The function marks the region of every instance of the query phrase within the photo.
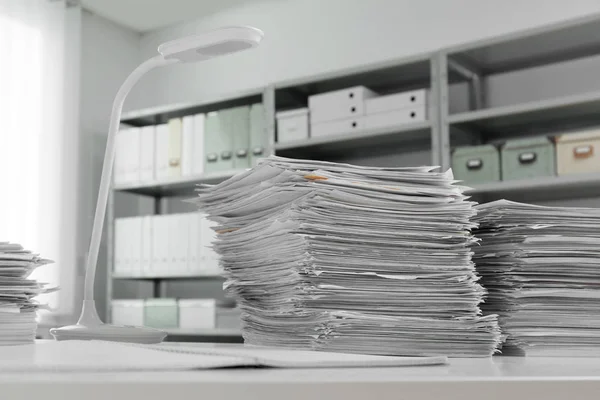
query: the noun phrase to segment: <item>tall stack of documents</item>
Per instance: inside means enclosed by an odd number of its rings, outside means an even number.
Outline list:
[[[483,284],[489,292],[483,311],[498,314],[503,334],[507,336],[502,352],[541,356],[599,356],[600,350],[600,209],[537,206],[502,200],[477,206],[478,212],[476,219],[480,226],[475,235],[481,239],[481,246],[476,246],[474,259]]]
[[[42,259],[37,255],[23,249],[22,245],[6,242],[0,242],[0,345],[12,345],[32,343],[35,338],[36,328],[36,311],[39,306],[33,298],[38,295],[52,291],[43,284],[27,278],[38,267],[51,261]]]
[[[475,272],[470,246],[476,241],[469,231],[476,226],[471,220],[475,213],[472,202],[468,201],[449,173],[434,172],[434,167],[400,168],[375,168],[333,163],[271,157],[261,161],[256,168],[239,174],[216,186],[204,186],[198,189],[197,203],[217,225],[218,238],[214,244],[227,277],[226,290],[237,300],[242,313],[244,339],[252,344],[386,355],[410,355],[489,356],[495,351],[500,338],[496,315],[481,317],[479,305],[485,293]]]

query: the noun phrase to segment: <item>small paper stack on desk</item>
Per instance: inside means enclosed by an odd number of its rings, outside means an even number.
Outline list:
[[[32,343],[35,337],[37,327],[36,320],[36,312],[39,306],[33,299],[37,295],[50,292],[57,289],[50,289],[44,284],[28,278],[37,267],[50,263],[51,261],[43,259],[27,250],[24,250],[22,246],[16,243],[0,242],[0,345],[14,345]]]
[[[218,225],[215,245],[227,278],[226,289],[237,301],[242,312],[243,334],[246,342],[251,344],[383,355],[438,355],[474,357],[491,355],[499,344],[500,336],[496,315],[480,317],[480,305],[485,291],[477,282],[470,246],[477,240],[470,233],[475,204],[467,200],[449,173],[434,172],[434,167],[388,168],[359,167],[354,165],[269,157],[256,167],[215,186],[204,186],[199,189],[198,205]]]
[[[501,200],[477,206],[478,214],[475,220],[481,224],[475,235],[481,239],[481,246],[476,246],[474,259],[483,284],[490,293],[483,307],[484,311],[498,315],[503,334],[508,336],[501,352],[540,356],[600,356],[600,209],[561,207],[546,207]]]

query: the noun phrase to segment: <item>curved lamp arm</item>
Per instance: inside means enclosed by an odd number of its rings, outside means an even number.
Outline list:
[[[126,79],[118,91],[113,103],[104,159],[92,233],[86,265],[85,284],[84,289],[84,308],[91,305],[86,303],[94,300],[94,281],[105,216],[109,193],[112,180],[113,165],[116,151],[115,139],[120,123],[122,108],[126,97],[130,91],[143,75],[154,68],[178,62],[174,59],[166,59],[162,56],[158,55],[146,61],[136,68]]]

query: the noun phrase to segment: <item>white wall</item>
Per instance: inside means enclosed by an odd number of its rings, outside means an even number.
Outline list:
[[[91,233],[101,171],[112,102],[118,89],[126,77],[138,64],[140,57],[140,35],[84,10],[81,17],[81,60],[80,117],[83,169],[82,173],[86,178],[82,184],[83,206],[80,215],[84,227],[80,240],[82,272]],[[96,297],[100,315],[104,316],[106,277],[106,245],[104,240],[99,257],[96,287]],[[122,206],[132,208],[138,207],[137,199],[127,202],[118,202]],[[128,100],[135,99],[139,92],[133,91]],[[83,275],[79,279],[81,290],[83,283]],[[81,292],[77,297],[81,299]]]
[[[226,25],[245,24],[257,26],[265,31],[266,39],[259,49],[202,64],[179,65],[152,72],[150,78],[141,83],[143,94],[127,104],[126,110],[179,102],[200,101],[262,87],[268,83],[287,80],[432,51],[447,46],[600,12],[600,3],[596,0],[542,0],[514,1],[483,0],[264,0],[249,2],[199,19],[193,22],[144,34],[141,40],[141,58],[145,59],[155,54],[159,43],[185,35]]]

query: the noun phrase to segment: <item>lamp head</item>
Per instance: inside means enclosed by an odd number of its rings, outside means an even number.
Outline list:
[[[239,26],[222,28],[196,35],[189,36],[161,44],[158,48],[158,52],[163,56],[165,60],[174,59],[180,62],[191,62],[200,61],[249,49],[258,46],[264,35],[261,30],[251,27]]]

